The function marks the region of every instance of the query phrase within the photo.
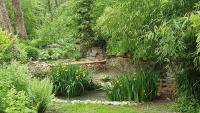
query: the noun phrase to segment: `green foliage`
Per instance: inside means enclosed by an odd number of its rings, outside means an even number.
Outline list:
[[[55,67],[54,66],[49,75],[53,83],[53,88],[56,96],[64,96],[69,97],[81,95],[90,85],[91,81],[91,74],[88,70],[77,65],[69,65],[65,66],[59,65]]]
[[[50,59],[48,60],[52,59],[50,60],[55,60],[63,57],[64,55],[63,56],[63,51],[59,48],[47,48],[49,49],[42,51],[44,52],[41,52],[40,58],[46,60]]]
[[[198,101],[191,97],[187,97],[183,96],[184,97],[179,97],[176,101],[176,102],[172,104],[172,108],[179,112],[186,113],[200,113],[198,112],[199,102]]]
[[[9,35],[8,32],[4,31],[0,28],[0,52],[2,52],[6,50],[7,49],[12,46],[13,42],[13,41],[15,38],[16,37],[12,37],[10,33]]]
[[[27,67],[19,64],[20,63],[14,62],[10,63],[13,65],[5,65],[1,66],[0,73],[1,78],[7,80],[11,82],[11,86],[13,85],[17,91],[28,91],[29,83],[29,76],[27,74]]]
[[[52,83],[48,80],[50,79],[47,79],[41,80],[35,79],[31,82],[30,95],[30,97],[32,101],[33,105],[37,110],[38,113],[44,113],[47,107],[51,101],[53,97],[52,93],[53,87]]]
[[[6,111],[19,113],[23,112],[27,112],[27,110],[30,110],[31,108],[29,109],[29,106],[27,106],[28,100],[27,101],[28,95],[27,97],[27,92],[29,88],[29,78],[27,74],[27,68],[15,62],[13,62],[12,65],[5,65],[1,66],[0,73],[0,102],[0,107],[2,112],[6,112]]]
[[[18,40],[18,44],[22,52],[21,54],[26,54],[27,58],[28,59],[37,60],[39,57],[39,49],[36,48],[30,45],[30,43],[28,41]]]
[[[97,26],[96,26],[98,18],[101,17],[104,12],[104,11],[106,8],[107,7],[112,6],[114,4],[114,0],[94,0],[91,5],[90,18],[91,18],[90,22],[91,20],[91,29],[93,30],[94,34],[93,38],[92,36],[93,40],[93,44],[95,45],[102,46],[102,47],[106,46],[106,42],[102,35],[97,28]]]
[[[7,95],[8,90],[11,89],[11,85],[9,85],[13,82],[11,81],[7,78],[3,77],[5,76],[0,76],[0,81],[1,79],[0,86],[0,112],[3,112],[6,108],[6,106],[4,102],[3,101],[3,97],[4,99],[5,95]]]
[[[97,21],[97,28],[100,30],[101,34],[104,34],[106,39],[104,39],[108,42],[108,46],[107,48],[108,54],[113,55],[120,55],[127,51],[137,49],[137,43],[141,40],[142,40],[141,34],[143,34],[147,31],[144,29],[151,29],[151,27],[149,27],[155,24],[151,24],[152,21],[156,21],[153,23],[155,23],[160,20],[153,20],[154,18],[158,17],[159,13],[157,13],[157,11],[161,4],[158,0],[152,0],[146,1],[142,0],[132,0],[130,1],[117,1],[112,7],[108,7],[106,8],[104,13]],[[151,15],[151,14],[155,14],[156,15],[152,16]]]
[[[50,81],[46,79],[41,81],[37,80],[32,81],[27,73],[27,66],[25,66],[15,62],[12,62],[11,65],[5,65],[1,66],[0,73],[0,112],[17,113],[34,113],[37,111],[43,113],[47,106],[51,101],[52,97],[51,93],[52,91],[52,85]]]
[[[182,95],[190,97],[194,97],[193,98],[200,101],[200,97],[199,93],[200,89],[200,77],[198,75],[199,72],[198,71],[194,72],[193,70],[183,70],[182,72],[177,74],[176,78],[176,82],[178,95],[182,96]]]
[[[67,47],[69,48],[56,47],[54,48],[49,48],[42,50],[41,51],[39,57],[40,59],[45,60],[55,60],[65,58],[73,58],[78,59],[82,57],[79,50],[71,48]]]
[[[29,36],[30,37],[34,37],[36,29],[38,29],[41,25],[45,19],[45,15],[48,13],[48,9],[46,4],[44,0],[21,0],[21,3],[23,14],[24,19],[25,23],[26,30]]]
[[[68,2],[62,5],[56,10],[54,12],[54,16],[52,17],[47,17],[42,26],[38,29],[36,33],[38,38],[47,41],[47,44],[57,43],[58,39],[60,39],[64,41],[65,43],[65,45],[75,45],[76,42],[83,45],[87,45],[87,43],[91,42],[92,38],[89,38],[93,35],[90,24],[90,5],[92,4],[92,0],[69,0]]]
[[[0,27],[0,62],[5,62],[3,61],[7,62],[12,60],[10,59],[12,59],[16,56],[13,50],[11,49],[13,49],[13,45],[15,40],[15,37],[11,36],[11,34],[9,34],[5,31],[3,31]],[[12,52],[14,53],[11,53]]]
[[[52,17],[47,16],[44,22],[40,28],[36,30],[36,38],[39,38],[38,41],[44,44],[41,44],[46,46],[53,43],[57,43],[57,41],[62,40],[66,43],[64,44],[69,44],[74,43],[74,34],[76,34],[76,31],[71,31],[75,28],[72,28],[72,26],[76,27],[72,24],[75,23],[72,21],[74,21],[71,16],[72,16],[73,12],[69,12],[69,9],[74,5],[69,3],[72,3],[69,1],[68,5],[64,4],[58,8],[55,12],[55,16],[51,18]],[[40,44],[37,45],[41,46]],[[74,14],[73,16],[75,16]]]
[[[186,34],[182,33],[185,32],[187,30],[188,20],[188,18],[187,17],[183,18],[185,17],[181,18],[177,18],[170,21],[166,24],[165,24],[159,28],[160,29],[156,32],[157,44],[155,49],[155,53],[158,57],[158,60],[164,60],[171,61],[171,62],[179,59],[184,58],[184,55],[186,47],[187,46],[185,42],[185,38]]]
[[[7,107],[5,111],[7,113],[34,113],[34,111],[27,107],[28,102],[28,98],[25,93],[24,91],[18,91],[18,92],[13,88],[11,89],[7,92],[7,94],[3,99],[3,100]]]
[[[107,96],[112,100],[119,101],[130,100],[128,101],[133,100],[138,102],[143,101],[147,101],[151,100],[155,98],[157,94],[157,87],[158,73],[152,70],[147,68],[147,69],[136,72],[138,73],[132,74],[125,74],[120,76],[116,79],[113,80],[106,90],[107,92]]]
[[[36,47],[37,48],[42,48],[47,46],[48,44],[48,40],[47,40],[40,38],[38,39],[34,39],[30,41],[30,46]]]
[[[32,59],[35,60],[37,60],[39,56],[39,50],[38,49],[31,46],[26,46],[25,49],[26,53],[27,51],[27,56]]]

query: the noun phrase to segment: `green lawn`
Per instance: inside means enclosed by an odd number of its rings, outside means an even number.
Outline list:
[[[75,105],[69,104],[53,104],[55,105],[51,105],[47,111],[47,113],[173,113],[169,111],[167,111],[166,105],[157,105],[147,104],[140,106],[137,107],[133,106],[115,106],[109,105],[91,104],[73,104]]]

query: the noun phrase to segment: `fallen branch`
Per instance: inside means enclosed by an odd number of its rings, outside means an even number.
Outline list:
[[[70,62],[67,64],[88,64],[101,63],[106,63],[106,58],[105,60],[97,61],[99,60],[91,61],[86,61],[74,62]]]

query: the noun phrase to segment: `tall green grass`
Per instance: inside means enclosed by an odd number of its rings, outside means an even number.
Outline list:
[[[62,96],[69,97],[76,96],[80,95],[85,92],[85,91],[90,85],[91,81],[91,77],[92,73],[88,70],[78,65],[67,65],[65,66],[60,65],[53,67],[53,68],[49,74],[50,77],[53,83],[53,89],[55,93],[56,96]]]
[[[132,74],[125,74],[121,75],[117,78],[112,81],[111,82],[106,89],[107,95],[109,99],[116,101],[122,101],[126,100],[130,101],[134,100],[133,101],[141,102],[139,101],[149,101],[155,98],[157,94],[157,82],[159,75],[158,73],[151,69],[145,69]]]

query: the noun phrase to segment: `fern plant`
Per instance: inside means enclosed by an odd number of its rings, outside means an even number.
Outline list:
[[[50,81],[49,79],[40,80],[36,79],[35,79],[33,80],[32,80],[29,94],[31,99],[33,103],[33,105],[36,109],[38,113],[44,113],[48,106],[50,104],[53,97],[52,90],[53,92],[53,85]]]

